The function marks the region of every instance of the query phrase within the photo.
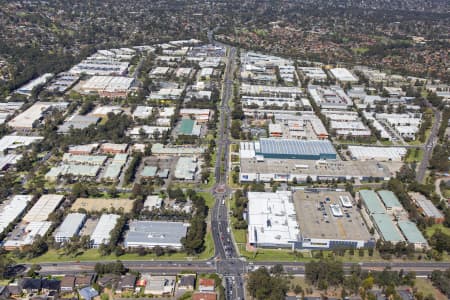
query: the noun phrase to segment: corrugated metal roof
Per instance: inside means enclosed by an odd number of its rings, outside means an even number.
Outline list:
[[[410,221],[406,220],[404,221],[400,221],[398,222],[398,226],[409,243],[416,243],[427,244],[427,241],[417,227],[415,223],[414,223]]]
[[[381,199],[386,207],[388,208],[391,207],[402,207],[402,206],[395,194],[391,191],[386,190],[377,191],[381,198]]]
[[[374,191],[370,190],[360,190],[359,192],[361,198],[363,202],[370,214],[381,214],[386,212],[385,208]]]
[[[260,145],[260,152],[264,154],[277,154],[300,155],[308,155],[331,154],[337,154],[331,142],[327,140],[307,140],[285,139],[281,140],[277,139],[260,139],[259,143]]]
[[[391,217],[385,214],[373,214],[372,217],[380,233],[385,241],[389,241],[394,243],[397,242],[403,241],[405,240],[398,230],[397,229],[395,225],[391,219]]]

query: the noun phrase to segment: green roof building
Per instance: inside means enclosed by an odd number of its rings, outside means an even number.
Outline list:
[[[403,210],[403,208],[401,204],[395,194],[391,191],[386,190],[385,190],[378,191],[378,195],[379,194],[384,205],[388,211],[395,210]]]
[[[145,166],[143,170],[141,172],[141,176],[144,177],[155,177],[157,172],[157,167],[153,166]]]
[[[384,241],[388,241],[394,243],[394,244],[400,242],[405,241],[405,240],[398,230],[396,226],[389,215],[385,214],[374,214],[371,216],[374,222],[374,224],[377,230],[381,237]]]
[[[414,244],[416,249],[417,248],[421,248],[428,247],[427,241],[426,240],[420,231],[417,227],[416,224],[410,221],[406,220],[398,222],[398,226],[406,239],[408,243]]]
[[[369,214],[382,214],[386,212],[386,210],[382,203],[375,192],[371,190],[363,190],[359,191],[361,199]]]

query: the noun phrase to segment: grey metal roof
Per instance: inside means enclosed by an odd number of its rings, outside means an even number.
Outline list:
[[[185,237],[188,228],[188,224],[180,222],[150,221],[131,221],[129,225],[130,230],[128,232],[125,239],[125,247],[142,246],[153,247],[157,245],[166,246],[181,247],[181,238]]]
[[[285,154],[298,155],[307,155],[330,154],[337,154],[331,142],[327,140],[307,140],[285,139],[281,140],[275,139],[266,139],[264,138],[259,141],[260,145],[261,153]]]
[[[71,213],[66,216],[66,217],[60,226],[56,231],[55,234],[55,238],[68,238],[72,237],[76,234],[77,234],[83,222],[85,221],[86,215],[81,213]]]

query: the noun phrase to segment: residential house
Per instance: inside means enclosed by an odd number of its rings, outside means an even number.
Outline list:
[[[202,292],[214,292],[215,288],[215,281],[214,279],[204,278],[200,278],[199,281],[199,291]]]

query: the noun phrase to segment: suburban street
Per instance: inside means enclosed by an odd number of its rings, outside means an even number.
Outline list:
[[[441,121],[441,112],[435,108],[431,106],[431,104],[427,102],[428,107],[432,108],[434,113],[434,120],[431,131],[430,135],[424,146],[424,155],[417,169],[416,174],[416,180],[421,183],[425,177],[426,171],[429,165],[429,161],[432,155],[433,149],[437,142],[438,138],[438,134]]]

